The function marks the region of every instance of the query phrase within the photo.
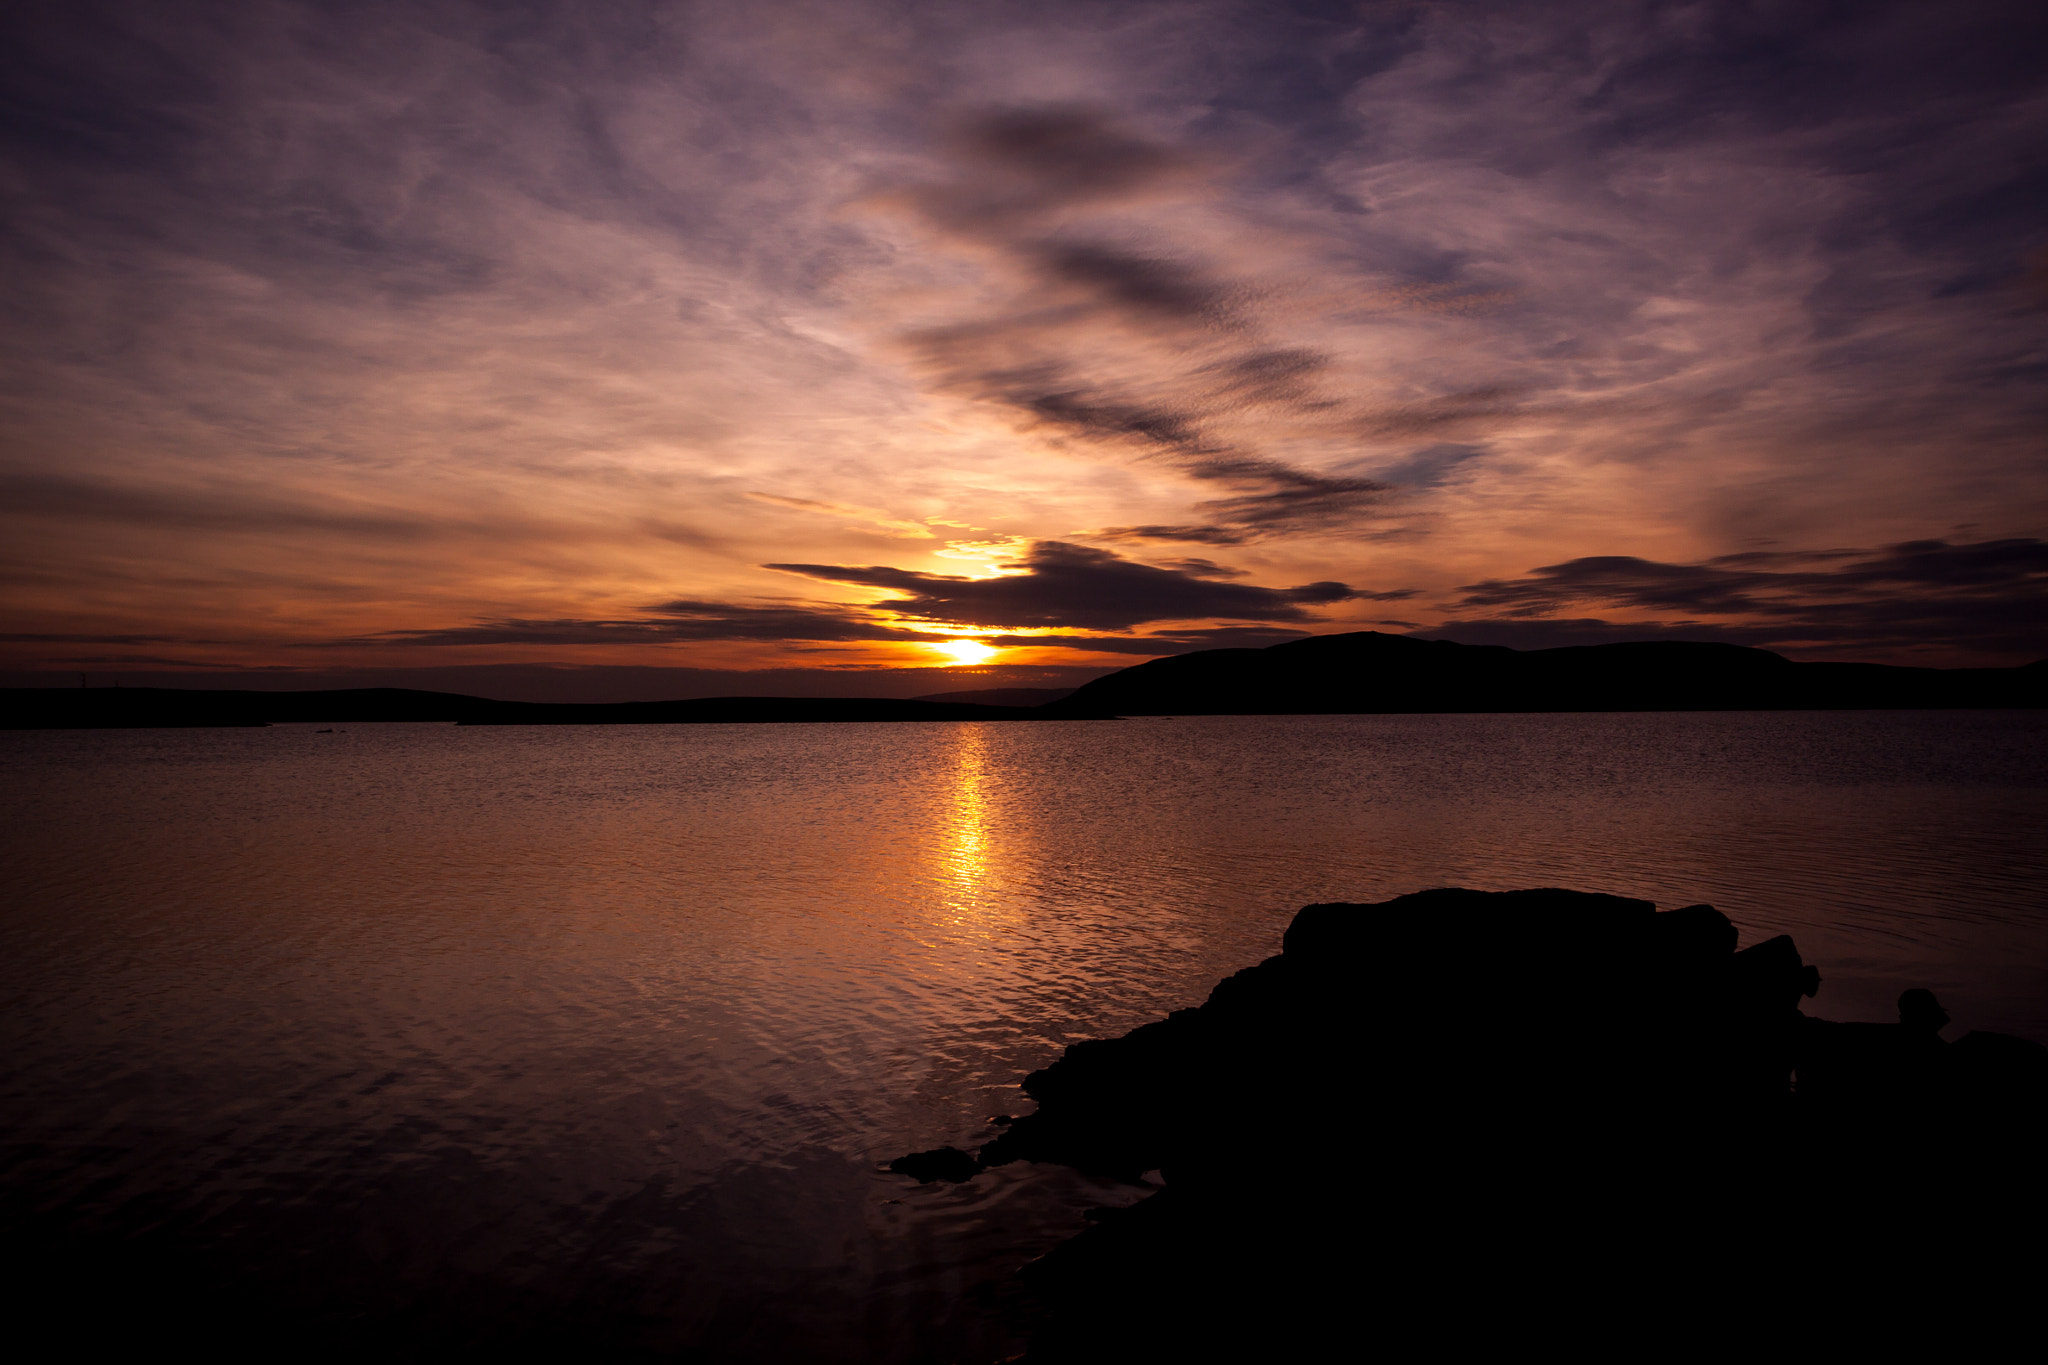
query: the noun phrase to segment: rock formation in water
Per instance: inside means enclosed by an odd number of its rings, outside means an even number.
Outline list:
[[[1907,992],[1898,1025],[1833,1024],[1801,1013],[1820,980],[1786,936],[1737,952],[1735,927],[1708,905],[1657,913],[1649,902],[1555,890],[1491,893],[1439,889],[1376,905],[1313,905],[1298,913],[1277,956],[1222,981],[1205,1003],[1111,1040],[1078,1043],[1024,1084],[1038,1105],[973,1157],[951,1148],[906,1159],[896,1169],[921,1178],[968,1179],[978,1166],[1044,1160],[1119,1179],[1160,1171],[1166,1188],[1081,1234],[1025,1269],[1043,1307],[1028,1361],[1277,1360],[1545,1351],[1604,1357],[1914,1345],[1963,1355],[2039,1288],[2048,1048],[1992,1033],[1941,1040],[1947,1017],[1926,991]]]

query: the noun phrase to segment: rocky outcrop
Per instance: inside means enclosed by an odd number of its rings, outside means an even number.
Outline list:
[[[1544,1348],[1603,1355],[1754,1347],[1823,1324],[1837,1341],[1881,1323],[1889,1343],[1935,1332],[1946,1347],[1995,1318],[2025,1260],[2003,1247],[2043,1209],[2040,1141],[2048,1102],[2048,1049],[1982,1032],[1944,1044],[1945,1015],[1927,992],[1908,992],[1898,1025],[1829,1024],[1801,1012],[1820,979],[1785,936],[1736,952],[1736,929],[1708,905],[1658,913],[1648,902],[1554,890],[1492,893],[1439,889],[1375,905],[1316,905],[1299,912],[1278,955],[1220,982],[1206,1002],[1116,1039],[1081,1043],[1024,1083],[1038,1105],[978,1153],[980,1166],[1044,1160],[1115,1178],[1160,1171],[1166,1188],[1074,1238],[1025,1272],[1044,1304],[1029,1360],[1326,1359],[1382,1348],[1445,1355]],[[925,1166],[940,1179],[972,1176],[958,1160]],[[1962,1284],[1958,1247],[1987,1252]]]

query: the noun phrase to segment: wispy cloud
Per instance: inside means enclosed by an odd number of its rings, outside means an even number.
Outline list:
[[[866,615],[830,607],[758,607],[739,604],[676,600],[647,609],[656,617],[609,620],[495,620],[439,629],[393,632],[371,637],[371,642],[410,645],[535,645],[556,646],[683,643],[706,641],[761,641],[781,643],[842,642],[921,642],[941,640],[946,636],[893,627]],[[361,646],[363,639],[318,642],[318,647]]]
[[[937,533],[921,522],[891,517],[879,510],[754,491],[746,495],[755,500],[780,506],[832,516],[867,526],[888,537],[913,540],[937,538]]]
[[[1841,647],[1889,654],[1937,638],[1949,649],[1961,645],[1996,653],[2038,649],[2048,627],[2048,540],[2022,538],[1978,543],[1907,542],[1878,549],[1807,552],[1743,552],[1685,565],[1614,556],[1587,557],[1542,567],[1520,577],[1467,585],[1459,608],[1498,611],[1503,621],[1462,620],[1446,623],[1441,634],[1498,644],[1511,638],[1586,641],[1632,634],[1724,639],[1745,644]],[[1651,614],[1650,620],[1627,626],[1592,618],[1542,619],[1590,603]]]
[[[1272,644],[1310,632],[1282,625],[1185,626],[1133,636],[1131,628],[1153,622],[1216,620],[1311,623],[1322,619],[1305,608],[1361,599],[1396,600],[1414,595],[1414,589],[1367,593],[1332,581],[1278,589],[1240,583],[1244,571],[1201,558],[1148,565],[1090,547],[1039,541],[994,578],[936,574],[885,566],[771,565],[777,571],[906,594],[863,606],[817,603],[756,605],[680,598],[648,606],[641,615],[619,619],[491,619],[463,625],[304,643],[307,648],[359,648],[366,644],[409,646],[603,646],[728,641],[811,644],[940,642],[969,630],[996,646],[1152,655],[1229,645]]]
[[[996,110],[966,119],[949,142],[948,179],[906,188],[884,200],[910,206],[939,239],[975,254],[998,282],[1001,299],[974,315],[907,334],[918,365],[937,390],[995,405],[1056,444],[1088,447],[1160,463],[1189,479],[1233,490],[1199,504],[1211,525],[1149,527],[1149,538],[1235,544],[1276,534],[1341,531],[1366,519],[1392,486],[1372,478],[1317,472],[1273,455],[1250,433],[1256,425],[1344,427],[1343,405],[1318,386],[1329,357],[1312,348],[1272,341],[1250,283],[1229,278],[1186,252],[1170,254],[1115,239],[1131,225],[1087,221],[1086,214],[1202,191],[1216,171],[1185,151],[1135,136],[1092,109]]]

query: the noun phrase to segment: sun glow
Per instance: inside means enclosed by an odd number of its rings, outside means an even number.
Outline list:
[[[931,647],[951,657],[955,663],[962,665],[978,665],[986,662],[998,653],[998,649],[973,640],[961,639],[935,644]]]

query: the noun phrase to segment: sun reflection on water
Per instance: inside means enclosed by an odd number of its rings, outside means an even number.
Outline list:
[[[955,926],[982,925],[993,907],[993,777],[987,725],[971,723],[953,726],[956,741],[945,799],[948,806],[940,825],[943,832],[939,855],[939,874],[948,921]]]

